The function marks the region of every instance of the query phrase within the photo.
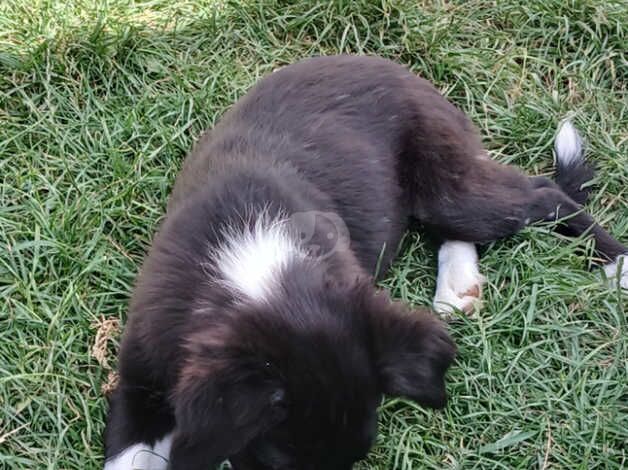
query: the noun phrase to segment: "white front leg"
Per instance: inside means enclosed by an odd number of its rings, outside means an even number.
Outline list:
[[[172,440],[172,435],[168,434],[153,446],[143,443],[137,443],[127,448],[117,455],[106,461],[104,466],[104,470],[167,470]]]

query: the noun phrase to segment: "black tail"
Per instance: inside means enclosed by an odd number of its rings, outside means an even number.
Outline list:
[[[590,192],[590,187],[586,184],[592,180],[595,174],[593,167],[587,163],[584,157],[584,147],[580,136],[574,126],[568,121],[564,121],[560,127],[556,137],[554,146],[556,157],[556,182],[569,197],[580,205],[584,205]]]

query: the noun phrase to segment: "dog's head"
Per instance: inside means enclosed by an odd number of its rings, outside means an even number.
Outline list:
[[[273,297],[262,302],[233,303],[220,322],[192,334],[188,339],[189,354],[174,397],[176,417],[175,447],[188,458],[210,466],[228,457],[236,469],[301,470],[313,469],[344,470],[352,468],[353,463],[365,457],[376,435],[377,409],[383,394],[406,397],[428,407],[439,408],[446,403],[444,375],[455,355],[455,348],[443,325],[428,311],[411,311],[364,282],[347,285],[335,284],[309,275],[301,278],[296,274],[289,276]]]

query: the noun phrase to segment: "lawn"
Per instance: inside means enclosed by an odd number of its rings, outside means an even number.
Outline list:
[[[162,215],[173,179],[193,141],[262,75],[304,56],[338,53],[376,53],[402,62],[433,82],[475,121],[495,159],[520,165],[532,174],[552,174],[551,141],[558,122],[569,115],[587,140],[587,156],[599,169],[588,210],[621,241],[628,242],[628,139],[627,82],[628,4],[622,1],[540,0],[405,1],[278,1],[241,2],[200,0],[1,0],[0,17],[0,469],[89,469],[102,467],[102,435],[110,375],[134,277]],[[626,294],[607,286],[592,262],[590,239],[566,239],[542,224],[481,249],[481,268],[488,278],[484,307],[477,319],[458,318],[450,325],[460,353],[447,381],[451,399],[445,411],[430,412],[398,399],[383,403],[378,443],[360,470],[562,468],[567,469],[624,468],[628,459]],[[435,245],[418,232],[407,236],[399,260],[383,283],[398,298],[417,304],[429,304],[435,285]]]

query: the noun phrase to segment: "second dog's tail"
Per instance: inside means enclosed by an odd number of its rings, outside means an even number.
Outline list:
[[[554,146],[556,157],[556,182],[567,195],[580,205],[584,205],[590,192],[590,188],[585,184],[593,179],[595,173],[593,168],[584,160],[584,148],[582,140],[575,127],[568,121],[564,121],[561,125],[556,136]]]

